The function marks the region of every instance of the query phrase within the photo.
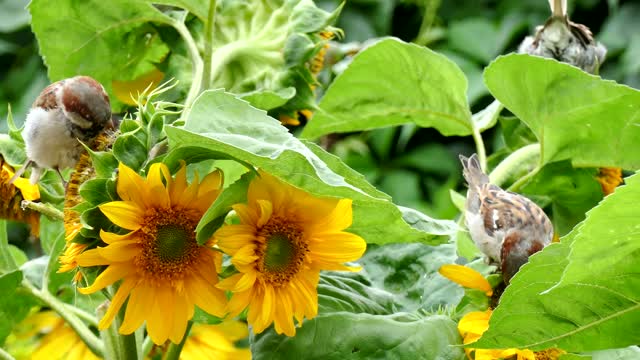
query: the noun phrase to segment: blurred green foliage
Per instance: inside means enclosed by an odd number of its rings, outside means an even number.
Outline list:
[[[461,67],[469,80],[468,99],[473,112],[483,109],[492,99],[482,81],[483,68],[498,55],[514,51],[524,36],[534,31],[535,26],[542,24],[549,14],[547,2],[541,0],[503,1],[379,0],[351,0],[346,2],[337,25],[344,30],[343,43],[361,43],[371,39],[391,35],[426,46],[445,55]],[[453,187],[462,190],[462,179],[456,154],[472,152],[474,147],[470,137],[444,137],[433,129],[419,129],[411,124],[397,127],[330,138],[330,150],[346,160],[349,165],[366,176],[368,180],[383,191],[391,195],[396,203],[416,208],[438,218],[453,218],[458,212],[451,202],[448,189]],[[0,131],[6,132],[7,103],[11,105],[16,123],[20,125],[37,94],[48,82],[46,71],[38,52],[38,46],[29,26],[30,16],[26,9],[28,0],[0,0]],[[640,88],[640,21],[640,5],[631,1],[615,1],[580,0],[569,2],[569,12],[572,20],[589,26],[598,39],[608,48],[607,59],[601,69],[602,77]],[[497,158],[509,152],[501,134],[506,124],[506,131],[513,131],[513,125],[501,120],[500,125],[483,134],[488,147],[487,152]],[[317,0],[318,7],[333,11],[341,0]]]

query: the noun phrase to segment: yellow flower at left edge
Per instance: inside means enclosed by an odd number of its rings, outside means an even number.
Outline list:
[[[31,233],[35,236],[39,236],[39,222],[40,218],[39,213],[28,209],[22,209],[21,204],[22,200],[34,201],[40,199],[40,194],[38,186],[30,183],[28,179],[22,178],[15,179],[13,183],[9,184],[10,179],[14,176],[14,169],[4,161],[4,159],[0,154],[0,218],[11,220],[24,222],[31,226]]]
[[[35,360],[96,360],[101,359],[92,352],[70,326],[58,315],[52,311],[40,311],[34,313],[29,316],[17,326],[7,340],[6,345],[8,351],[18,360],[24,359]]]
[[[120,164],[117,185],[117,192],[122,201],[114,201],[98,206],[110,221],[129,232],[124,235],[101,231],[101,239],[108,245],[85,251],[75,259],[80,267],[107,265],[106,269],[99,275],[91,286],[78,289],[83,294],[94,293],[122,279],[105,315],[99,322],[99,328],[104,329],[108,327],[128,297],[124,320],[118,331],[123,334],[131,334],[146,321],[147,332],[154,343],[161,344],[168,339],[175,343],[182,341],[188,322],[194,315],[194,305],[213,315],[220,317],[225,315],[226,298],[223,291],[214,287],[218,281],[217,272],[221,270],[222,255],[212,249],[214,242],[210,240],[202,246],[197,243],[194,231],[203,214],[216,199],[222,189],[222,175],[220,171],[211,172],[199,182],[197,174],[191,185],[187,183],[185,165],[181,168],[173,179],[166,164],[153,164],[150,168],[147,178],[143,178],[127,166]]]

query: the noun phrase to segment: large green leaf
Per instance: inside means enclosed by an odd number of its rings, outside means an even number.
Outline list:
[[[3,321],[0,321],[0,346],[2,345],[14,326],[26,317],[30,309],[35,303],[34,299],[21,290],[20,286],[23,276],[22,271],[17,270],[4,274],[0,276],[0,289],[2,289],[2,296],[0,296],[0,317]]]
[[[587,214],[587,218],[558,244],[553,244],[531,258],[511,282],[492,316],[489,329],[474,347],[499,348],[529,348],[534,350],[552,347],[557,347],[568,351],[577,352],[623,347],[640,343],[640,333],[637,328],[640,323],[640,279],[637,275],[640,258],[640,236],[638,220],[640,216],[640,175],[635,175],[627,179],[627,185],[620,187]]]
[[[310,359],[332,360],[337,359],[425,359],[458,360],[464,359],[464,353],[459,345],[461,341],[455,323],[446,316],[436,315],[426,317],[404,313],[389,315],[354,314],[345,312],[325,315],[320,315],[298,330],[295,337],[278,336],[272,329],[253,337],[251,348],[254,360],[267,359]]]
[[[575,67],[549,59],[517,54],[500,57],[488,66],[485,72],[485,83],[493,95],[532,129],[542,146],[542,162],[546,163],[560,160],[571,159],[574,165],[582,167],[596,167],[615,166],[634,170],[640,168],[640,128],[637,124],[640,120],[640,92],[632,88],[588,74]]]
[[[7,227],[7,223],[5,219],[0,219],[0,274],[6,273],[17,269],[18,267],[16,261],[12,255],[8,238]]]
[[[413,122],[422,127],[434,127],[445,135],[468,135],[472,133],[471,115],[466,97],[467,81],[462,71],[449,59],[426,48],[391,38],[380,41],[358,54],[349,66],[331,85],[319,104],[320,108],[304,129],[303,136],[309,138],[315,138],[328,133],[365,130]]]
[[[314,144],[302,142],[293,136],[274,119],[269,117],[264,111],[251,107],[248,103],[220,90],[205,91],[196,101],[188,116],[184,128],[170,127],[166,129],[172,151],[179,153],[181,158],[204,156],[239,160],[264,170],[293,185],[319,196],[330,196],[354,199],[354,220],[350,231],[358,234],[371,243],[414,242],[419,241],[433,244],[442,242],[440,231],[431,233],[412,227],[403,220],[403,213],[392,203],[387,195],[377,190],[359,174],[335,157]],[[422,221],[432,221],[435,229],[456,229],[455,224],[450,221],[421,218],[419,222],[421,226],[425,225]],[[176,156],[169,154],[166,159],[178,160]]]
[[[82,1],[64,0],[60,1],[34,0],[29,7],[32,17],[32,29],[36,35],[40,48],[40,52],[48,68],[50,79],[54,81],[80,74],[89,75],[100,81],[111,95],[112,80],[132,80],[155,69],[155,64],[161,62],[170,50],[149,22],[168,23],[172,20],[153,7],[150,3],[139,1],[115,0],[106,2],[98,1]],[[111,96],[112,103],[117,101],[115,96]]]

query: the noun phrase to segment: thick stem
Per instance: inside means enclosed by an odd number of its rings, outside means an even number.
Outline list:
[[[537,143],[525,146],[515,151],[502,161],[493,171],[489,176],[492,183],[501,186],[506,182],[510,175],[526,167],[539,163],[541,152],[541,145]],[[538,165],[536,168],[515,182],[509,189],[513,191],[518,189],[535,174],[536,174],[539,169]]]
[[[186,26],[183,21],[174,20],[171,24],[182,37],[186,44],[192,62],[193,70],[193,75],[191,87],[187,96],[183,113],[183,117],[186,117],[194,100],[200,93],[203,80],[203,61],[198,50],[196,43],[193,37]]]
[[[64,220],[64,213],[51,205],[47,203],[34,202],[27,200],[23,200],[21,203],[21,207],[24,209],[28,209],[33,210],[45,215],[53,220],[57,220],[62,221]]]
[[[102,358],[105,350],[104,345],[85,324],[68,309],[69,305],[62,302],[52,295],[45,289],[39,290],[26,280],[23,280],[22,285],[31,292],[31,294],[35,296],[61,316],[78,335],[94,354]]]
[[[163,360],[178,360],[183,347],[188,337],[188,335],[193,324],[193,322],[189,321],[183,338],[180,344],[175,344],[171,342],[167,351],[164,356]]]
[[[205,25],[205,35],[204,64],[201,88],[205,90],[211,87],[213,80],[212,73],[211,69],[213,60],[213,40],[215,20],[215,16],[217,4],[216,0],[209,0],[209,7],[207,23]]]

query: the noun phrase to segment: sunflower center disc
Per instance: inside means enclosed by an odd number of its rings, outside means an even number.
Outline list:
[[[188,249],[190,237],[186,230],[182,227],[177,225],[166,225],[158,228],[156,237],[158,256],[165,261],[173,261],[181,259]]]
[[[264,257],[264,265],[266,270],[270,272],[279,272],[285,270],[293,262],[295,255],[295,247],[285,234],[273,234],[267,241],[265,254]]]

